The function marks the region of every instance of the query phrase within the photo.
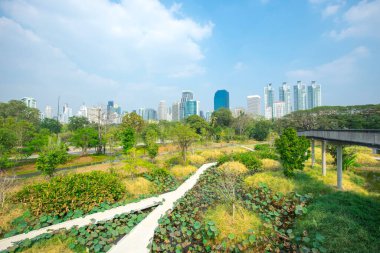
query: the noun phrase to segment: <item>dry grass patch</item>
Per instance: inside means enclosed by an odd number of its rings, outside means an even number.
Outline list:
[[[276,192],[280,192],[285,194],[291,192],[295,191],[295,184],[293,180],[285,177],[282,171],[269,171],[271,172],[267,172],[257,173],[251,176],[247,177],[244,181],[245,186],[248,188],[256,188],[260,186],[260,184],[264,184],[273,191]]]
[[[315,156],[316,162],[321,163],[322,161],[322,151],[320,147],[315,147]],[[328,164],[332,164],[334,163],[334,159],[326,150],[326,163]],[[311,157],[308,161],[311,163]]]
[[[170,169],[170,171],[173,175],[175,177],[180,180],[185,178],[190,175],[190,174],[195,172],[198,169],[194,166],[188,166],[176,165]]]
[[[361,165],[370,166],[375,166],[380,165],[380,162],[376,160],[373,156],[373,155],[365,153],[357,153],[356,161]]]
[[[271,159],[263,159],[261,160],[263,165],[262,168],[265,170],[273,170],[280,169],[281,167],[280,161],[279,163],[278,161]]]
[[[235,161],[231,162],[227,162],[218,167],[221,171],[228,175],[230,174],[234,174],[238,175],[247,173],[248,171],[247,167],[243,164],[239,162],[234,162]]]
[[[202,152],[201,153],[200,155],[204,157],[207,161],[216,161],[219,157],[223,155],[223,154],[224,153],[219,150],[206,150]]]
[[[204,164],[206,161],[206,160],[203,156],[195,154],[193,155],[189,155],[188,157],[188,161],[189,159],[190,163],[200,165]]]
[[[6,231],[10,230],[11,226],[11,222],[15,219],[21,216],[25,211],[20,204],[16,206],[11,204],[5,204],[3,208],[0,211],[0,230]]]
[[[216,239],[215,238],[216,242],[220,243],[231,234],[234,234],[235,238],[231,241],[230,239],[231,244],[238,242],[244,239],[244,238],[248,232],[248,230],[253,229],[256,233],[263,228],[263,223],[258,215],[254,213],[250,212],[242,207],[237,207],[237,209],[234,218],[228,208],[224,205],[219,205],[214,208],[208,210],[205,215],[205,220],[209,220],[214,222],[217,229],[218,229],[219,233]]]
[[[129,193],[134,196],[150,194],[153,190],[154,184],[148,180],[142,177],[138,177],[134,179],[125,179],[123,182],[128,193]]]
[[[239,153],[243,153],[248,151],[247,150],[241,147],[224,147],[226,148],[222,148],[218,150],[225,154]]]
[[[26,253],[42,253],[40,252],[47,253],[71,253],[73,252],[68,246],[67,242],[57,237],[53,237],[53,238],[43,241],[35,243],[32,247],[21,252]]]

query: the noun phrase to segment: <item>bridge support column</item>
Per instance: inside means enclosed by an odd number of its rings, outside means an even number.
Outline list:
[[[343,189],[342,184],[343,170],[343,149],[341,144],[337,145],[337,187],[340,191],[341,190]]]
[[[326,141],[323,140],[322,143],[322,175],[325,176],[326,176]]]
[[[315,140],[313,139],[311,139],[311,164],[312,168],[314,168],[315,162]]]

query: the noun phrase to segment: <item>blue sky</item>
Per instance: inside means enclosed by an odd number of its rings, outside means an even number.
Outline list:
[[[61,1],[50,1],[2,0],[0,4],[0,101],[27,96],[35,97],[41,109],[47,104],[55,106],[58,96],[76,110],[83,102],[89,105],[106,104],[108,100],[113,100],[127,110],[143,107],[157,108],[159,100],[166,100],[169,105],[180,98],[181,90],[190,89],[200,101],[203,110],[211,110],[214,91],[224,89],[230,90],[230,106],[246,106],[246,95],[263,95],[263,87],[268,83],[272,83],[276,89],[284,80],[293,85],[298,79],[308,84],[312,79],[322,84],[323,105],[338,105],[380,103],[380,31],[380,0],[364,1],[332,0],[242,0],[236,1],[206,0],[133,0],[112,2],[105,0]]]

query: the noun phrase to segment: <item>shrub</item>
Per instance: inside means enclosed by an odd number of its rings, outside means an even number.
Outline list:
[[[225,163],[229,161],[236,161],[240,162],[246,166],[248,170],[252,171],[256,171],[262,166],[262,162],[257,158],[254,152],[248,152],[244,153],[241,153],[229,155],[227,155],[220,157],[218,161],[218,165],[220,165]]]
[[[199,155],[191,155],[188,157],[188,161],[189,160],[191,164],[197,165],[201,165],[205,163],[206,161],[207,160],[203,157]]]
[[[172,190],[177,186],[177,183],[174,178],[167,169],[161,168],[151,168],[149,172],[144,174],[144,177],[155,184],[157,186],[156,189],[157,192],[161,192],[165,191]]]
[[[230,174],[237,175],[244,174],[248,172],[248,171],[247,167],[243,164],[239,162],[235,162],[234,161],[230,162],[227,162],[219,166],[218,169],[222,171],[224,175],[232,175]]]
[[[272,159],[263,159],[261,160],[263,165],[262,168],[265,170],[274,170],[279,169],[281,168],[281,164],[277,161]]]
[[[175,165],[181,164],[182,162],[182,158],[179,156],[174,156],[170,158],[165,161],[166,168],[167,167],[171,167]]]
[[[28,206],[35,215],[39,215],[43,213],[56,214],[54,215],[63,216],[68,212],[76,209],[80,209],[87,212],[101,203],[106,202],[112,203],[119,200],[123,197],[125,190],[119,179],[115,175],[97,171],[81,174],[75,174],[64,176],[55,177],[49,183],[40,183],[24,187],[16,196],[19,201],[28,205]]]
[[[277,171],[278,172],[269,172],[257,173],[251,176],[247,177],[244,181],[245,186],[248,188],[256,188],[261,187],[263,183],[265,185],[273,191],[276,192],[280,192],[285,194],[294,191],[295,187],[293,180],[289,179],[286,178],[281,172]]]
[[[269,144],[256,144],[254,148],[255,150],[260,151],[270,151],[270,147]]]
[[[181,180],[185,178],[197,170],[197,168],[193,166],[185,166],[177,165],[170,169],[171,172],[176,178]]]
[[[380,164],[379,163],[372,155],[364,153],[357,153],[356,160],[357,163],[361,165],[371,166],[375,166]]]
[[[149,170],[154,168],[155,166],[154,164],[150,162],[143,159],[137,158],[133,159],[129,159],[126,164],[124,168],[122,170],[118,170],[122,175],[130,177],[129,176],[143,175],[141,174],[146,173],[149,171]]]
[[[221,151],[217,150],[206,150],[201,153],[201,157],[202,156],[208,161],[214,161],[218,159],[219,157],[223,156],[223,153]]]
[[[124,180],[125,187],[128,193],[129,193],[134,196],[142,195],[151,193],[153,185],[153,183],[146,179],[142,177],[137,177],[139,178],[132,179],[128,179]]]

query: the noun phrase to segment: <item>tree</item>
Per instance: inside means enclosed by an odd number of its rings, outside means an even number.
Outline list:
[[[186,125],[180,124],[178,124],[173,130],[172,135],[174,140],[180,148],[183,162],[186,163],[186,157],[187,151],[191,144],[197,140],[199,136],[197,135],[193,129]]]
[[[233,124],[232,124],[236,131],[240,136],[244,134],[246,130],[249,126],[249,125],[252,120],[249,116],[243,113],[236,117],[238,118],[233,119]]]
[[[296,130],[291,128],[286,128],[280,138],[276,139],[275,144],[276,148],[280,155],[280,157],[284,170],[284,174],[289,177],[294,175],[294,170],[303,170],[304,166],[304,162],[308,159],[310,155],[310,151],[308,149],[310,145],[310,141],[304,136],[298,137]]]
[[[151,159],[153,159],[157,156],[158,152],[158,147],[157,143],[158,135],[157,131],[153,128],[151,128],[147,130],[144,136],[144,139],[148,153]]]
[[[17,100],[11,100],[7,103],[0,103],[0,118],[6,119],[7,118],[14,118],[16,122],[17,121],[26,121],[30,123],[35,127],[39,126],[40,120],[39,110],[34,108],[30,108],[26,106],[24,102]]]
[[[57,120],[48,118],[44,118],[41,122],[40,127],[46,129],[48,129],[50,132],[51,133],[57,134],[61,132],[62,126]]]
[[[217,126],[224,127],[230,127],[233,119],[232,114],[230,110],[226,108],[221,108],[216,111],[213,112],[211,118],[212,125],[215,127]]]
[[[88,127],[84,127],[86,128],[81,128],[76,130],[71,138],[71,142],[75,147],[79,147],[82,148],[82,155],[88,154],[87,153],[87,149],[90,148],[95,147],[97,146],[99,141],[98,138],[98,133],[94,128]]]
[[[192,129],[194,129],[197,134],[199,135],[203,134],[208,131],[209,127],[209,125],[206,121],[206,120],[201,117],[197,115],[191,115],[185,119],[185,123],[189,125]]]
[[[67,149],[65,145],[61,143],[59,139],[54,141],[51,137],[48,145],[44,147],[43,152],[39,153],[39,157],[37,158],[36,165],[37,169],[43,173],[45,175],[52,177],[54,173],[57,166],[66,162],[68,158]]]
[[[259,141],[264,141],[268,136],[270,132],[271,126],[272,128],[272,124],[270,121],[266,120],[259,120],[253,124],[249,130],[249,137],[252,138],[253,138]]]
[[[90,124],[89,120],[85,117],[74,116],[69,118],[68,129],[71,131],[75,131],[79,129],[84,128],[90,125]]]
[[[122,120],[122,124],[123,128],[131,128],[133,129],[135,133],[141,133],[144,127],[145,123],[142,117],[137,114],[134,112],[130,113],[125,114]]]
[[[136,134],[134,129],[130,127],[125,127],[121,132],[121,140],[124,152],[127,153],[135,146],[136,142]]]
[[[354,167],[358,167],[359,165],[356,160],[357,159],[357,155],[355,151],[356,150],[349,149],[344,146],[342,148],[343,152],[342,153],[342,168],[343,170],[347,170]],[[327,145],[327,152],[333,157],[334,161],[334,165],[337,165],[337,149],[335,145]]]

